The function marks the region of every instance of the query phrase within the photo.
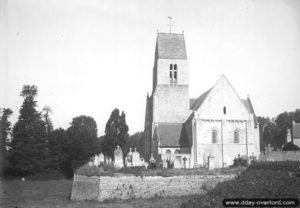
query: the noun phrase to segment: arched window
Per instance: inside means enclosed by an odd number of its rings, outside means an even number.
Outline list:
[[[180,154],[180,150],[175,150],[175,154]]]
[[[239,143],[240,141],[240,135],[239,130],[235,130],[234,133],[234,143]]]
[[[167,149],[169,150],[166,150],[166,154],[171,154],[171,150]]]
[[[212,130],[212,143],[217,143],[217,138],[218,134],[216,130]]]
[[[226,106],[224,106],[223,109],[223,114],[226,114]]]

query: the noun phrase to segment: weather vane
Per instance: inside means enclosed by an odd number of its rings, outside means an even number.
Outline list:
[[[171,35],[172,26],[175,26],[173,25],[172,24],[172,17],[170,16],[168,16],[169,20],[169,25],[168,25],[170,28],[170,33]]]

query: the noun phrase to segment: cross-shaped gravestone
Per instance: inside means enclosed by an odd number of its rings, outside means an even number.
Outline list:
[[[187,158],[185,156],[183,159],[183,164],[184,168],[186,168],[186,164]]]
[[[272,147],[271,146],[269,143],[267,147],[265,147],[265,150],[268,155],[269,154],[275,149]]]

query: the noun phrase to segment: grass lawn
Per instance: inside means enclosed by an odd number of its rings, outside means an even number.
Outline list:
[[[38,181],[32,180],[26,180],[24,183],[20,180],[4,180],[0,181],[0,207],[3,208],[69,208],[93,208],[120,207],[124,208],[139,207],[143,208],[158,207],[178,207],[181,202],[188,199],[193,197],[183,197],[161,198],[144,199],[140,199],[121,201],[115,201],[105,202],[101,203],[88,201],[78,202],[71,201],[69,198],[71,192],[72,184],[72,180],[61,179],[61,180]]]
[[[188,200],[188,202],[184,202],[181,206],[181,208],[196,208],[223,207],[222,203],[223,199],[242,198],[298,198],[300,201],[300,179],[299,172],[296,174],[291,171],[282,170],[258,169],[249,169],[243,172],[239,176],[232,180],[223,182],[219,184],[213,189],[209,191],[203,195],[197,196]]]

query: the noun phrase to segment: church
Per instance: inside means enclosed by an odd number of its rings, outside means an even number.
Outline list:
[[[210,88],[197,98],[190,98],[189,93],[189,68],[186,49],[184,34],[166,33],[157,33],[154,63],[153,70],[153,78],[152,91],[151,95],[147,95],[144,132],[144,157],[149,160],[152,156],[157,163],[168,160],[174,162],[176,168],[189,168],[206,167],[211,158],[216,168],[230,166],[235,158],[241,156],[254,157],[258,157],[260,152],[259,127],[250,98],[241,99],[233,87],[224,75],[220,76],[214,86]]]

